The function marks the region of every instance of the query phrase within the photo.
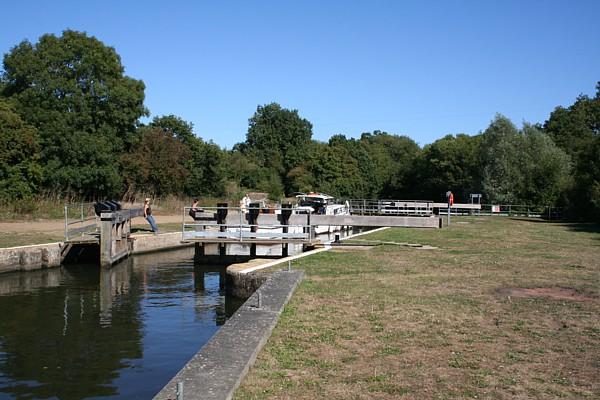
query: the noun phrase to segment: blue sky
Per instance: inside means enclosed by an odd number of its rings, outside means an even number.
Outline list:
[[[245,140],[249,119],[260,105],[278,101],[284,108],[298,109],[301,116],[313,123],[313,138],[325,141],[335,133],[357,138],[362,132],[380,130],[409,136],[423,146],[450,133],[475,134],[485,129],[498,111],[520,126],[522,122],[543,122],[557,105],[570,105],[579,93],[594,95],[596,82],[600,80],[600,1],[378,1],[114,1],[20,1],[2,5],[3,22],[0,26],[0,51],[4,54],[25,38],[34,43],[44,33],[60,34],[66,28],[87,32],[117,50],[128,75],[146,82],[146,104],[152,115],[175,114],[194,124],[197,135],[227,148]]]

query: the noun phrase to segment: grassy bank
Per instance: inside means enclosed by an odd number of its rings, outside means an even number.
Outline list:
[[[440,230],[391,229],[370,235],[368,239],[392,242],[415,242],[436,246],[439,250],[424,250],[392,245],[379,246],[367,251],[327,252],[296,261],[295,267],[305,269],[307,277],[297,290],[256,363],[236,394],[236,399],[286,398],[293,399],[389,399],[396,398],[419,399],[479,398],[500,399],[527,398],[600,398],[600,392],[600,251],[600,231],[593,225],[550,223],[499,218],[457,218],[451,227]]]

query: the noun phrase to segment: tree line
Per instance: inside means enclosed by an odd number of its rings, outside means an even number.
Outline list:
[[[250,118],[245,140],[228,151],[196,134],[192,124],[175,115],[158,116],[145,124],[139,121],[150,113],[144,105],[144,82],[125,75],[118,52],[85,33],[67,30],[60,36],[45,34],[35,43],[21,42],[4,55],[0,84],[0,199],[11,201],[51,194],[73,199],[121,198],[128,200],[141,196],[202,196],[235,198],[248,189],[267,192],[274,200],[295,192],[318,191],[345,198],[383,198],[444,200],[446,190],[453,190],[457,201],[467,202],[471,193],[483,193],[485,203],[496,203],[563,206],[573,217],[600,219],[600,81],[595,97],[581,95],[568,107],[557,107],[543,124],[524,124],[520,128],[498,113],[488,127],[477,135],[451,134],[422,147],[409,137],[376,130],[364,133],[357,139],[335,134],[326,142],[313,140],[312,124],[295,110],[287,109],[276,103],[260,105]]]

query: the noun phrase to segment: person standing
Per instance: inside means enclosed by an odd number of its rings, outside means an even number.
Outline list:
[[[195,220],[196,219],[196,215],[195,215],[197,211],[201,211],[198,208],[198,199],[194,199],[191,206],[189,211],[189,215]]]
[[[150,198],[146,198],[144,204],[144,218],[147,220],[151,227],[154,234],[158,234],[158,229],[156,225],[156,223],[153,216],[152,215],[152,211],[150,205]]]
[[[246,193],[240,202],[240,208],[242,213],[246,213],[251,202],[251,200],[248,194]]]

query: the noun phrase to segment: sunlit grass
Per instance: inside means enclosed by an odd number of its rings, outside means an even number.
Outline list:
[[[297,290],[263,351],[236,394],[236,399],[289,398],[368,399],[513,398],[598,398],[600,394],[600,323],[600,233],[597,226],[499,218],[455,218],[455,224],[441,230],[391,229],[363,237],[370,240],[418,243],[436,246],[438,250],[422,250],[399,246],[376,246],[371,251],[327,252],[294,261],[293,267],[305,270],[308,275]],[[505,287],[567,287],[587,296],[587,301],[572,301],[547,298],[513,298],[502,294]]]

